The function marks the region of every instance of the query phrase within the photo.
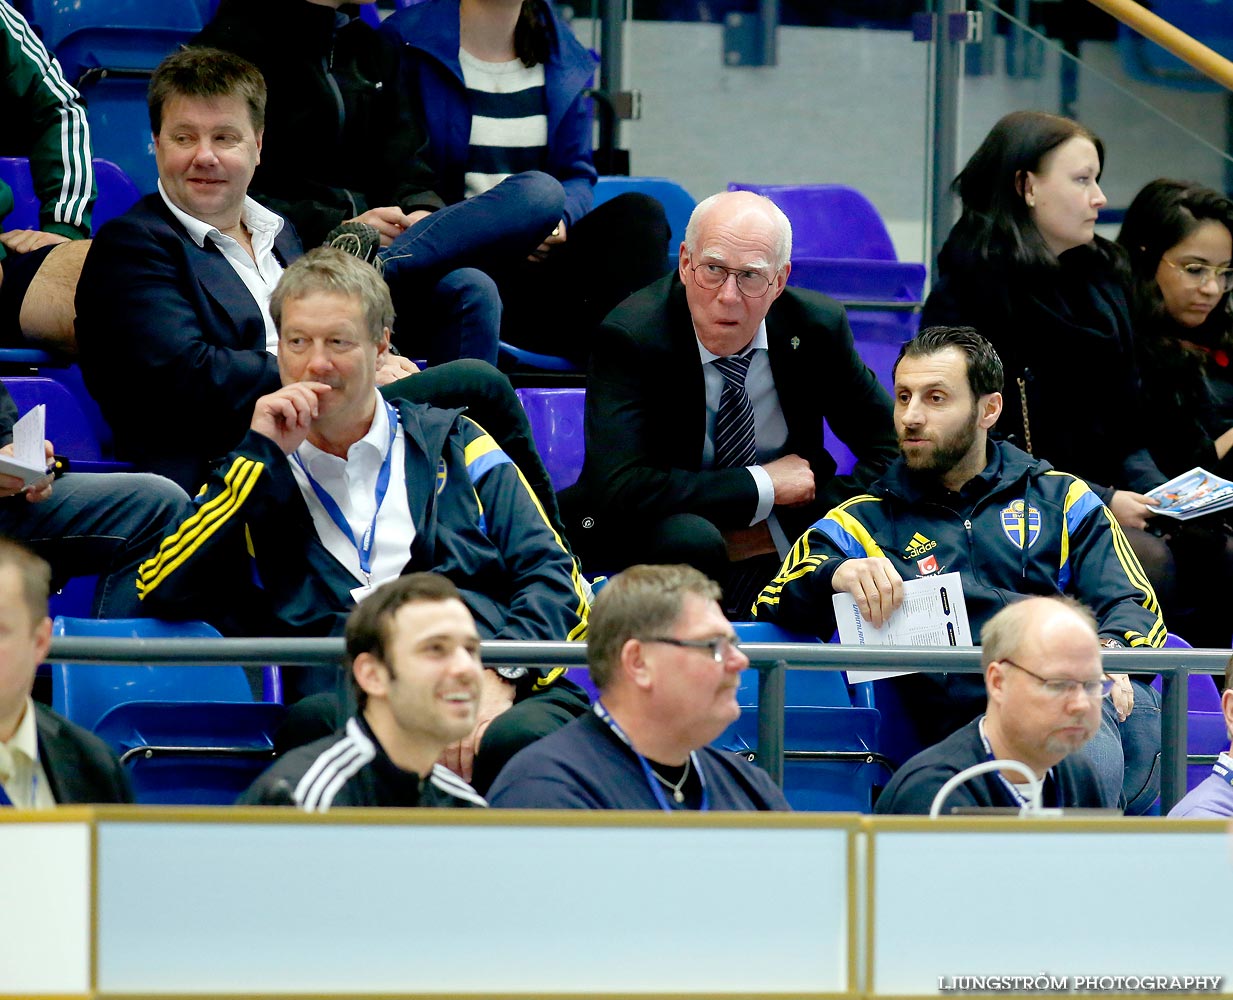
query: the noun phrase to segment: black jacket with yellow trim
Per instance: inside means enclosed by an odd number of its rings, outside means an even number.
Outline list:
[[[796,542],[777,576],[754,602],[755,617],[829,638],[835,628],[831,579],[844,559],[886,556],[904,580],[953,571],[960,572],[973,636],[994,613],[1022,596],[1066,593],[1086,604],[1096,616],[1100,634],[1128,646],[1161,646],[1167,633],[1153,589],[1119,525],[1083,480],[1060,471],[1005,442],[990,442],[989,464],[957,494],[945,491],[909,471],[901,457],[866,495],[858,496],[831,510]]]
[[[416,534],[404,572],[431,571],[446,575],[458,586],[483,638],[557,640],[584,638],[589,608],[575,564],[518,469],[482,428],[457,410],[445,410],[402,401],[397,406],[406,441],[405,482]],[[238,448],[217,466],[195,504],[195,513],[164,540],[157,554],[139,568],[138,592],[151,614],[167,617],[210,617],[210,611],[226,612],[250,596],[263,613],[255,617],[265,634],[341,635],[358,581],[333,557],[320,540],[287,458],[271,439],[250,430]],[[244,590],[252,580],[257,593]]]
[[[754,602],[754,617],[829,638],[835,629],[832,577],[844,559],[886,556],[904,580],[954,571],[960,573],[972,635],[976,637],[994,613],[1021,597],[1064,593],[1075,597],[1093,610],[1101,636],[1131,646],[1161,646],[1167,634],[1154,591],[1119,525],[1086,483],[1005,442],[990,442],[986,468],[956,493],[945,491],[933,481],[910,472],[901,457],[867,493],[841,504],[812,526],[793,546],[779,573]],[[893,681],[925,745],[937,741],[978,715],[986,703],[983,677],[972,674],[918,674]]]

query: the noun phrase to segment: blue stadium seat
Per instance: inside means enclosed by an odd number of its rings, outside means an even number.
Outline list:
[[[653,196],[663,205],[671,230],[668,252],[668,267],[673,270],[677,266],[679,247],[684,238],[685,231],[690,215],[697,204],[695,199],[678,183],[668,178],[645,176],[606,176],[599,176],[594,189],[594,205],[598,206],[620,195],[635,192]]]
[[[37,229],[39,224],[38,214],[39,202],[34,190],[27,157],[0,157],[0,178],[11,190],[14,201],[14,206],[11,212],[0,221],[0,230],[27,229]]]
[[[579,477],[585,455],[584,422],[585,388],[519,388],[516,392],[526,412],[536,446],[555,490],[560,490],[574,484]]]
[[[58,663],[52,665],[52,708],[103,738],[122,758],[139,802],[165,804],[231,804],[273,758],[273,733],[285,715],[277,666],[263,669],[263,700],[256,702],[242,666],[108,666]],[[218,638],[218,632],[203,622],[171,623],[148,619],[100,620],[56,617],[52,635],[143,638]]]
[[[872,809],[872,787],[888,778],[889,769],[879,754],[879,712],[872,708],[854,704],[842,672],[788,669],[785,680],[785,744],[784,793],[795,810],[849,811],[868,812]],[[735,752],[752,753],[757,741],[757,671],[743,672],[738,697],[742,717],[723,733],[715,745]],[[733,627],[742,642],[817,643],[816,637],[800,635],[766,622],[733,622]]]
[[[566,373],[583,373],[583,368],[566,358],[538,353],[517,347],[504,341],[498,341],[499,368],[503,371],[533,370]]]
[[[842,185],[767,185],[730,182],[728,190],[748,190],[765,195],[784,211],[793,225],[793,249],[790,285],[822,292],[844,302],[921,303],[926,272],[924,264],[899,262],[887,228],[875,206],[859,191]],[[859,353],[884,386],[891,386],[893,364],[901,344],[916,335],[920,320],[917,312],[849,309],[848,316]]]
[[[94,164],[98,194],[92,213],[92,232],[96,233],[105,222],[126,212],[142,195],[137,186],[121,167],[108,160],[96,158]]]
[[[1223,87],[1127,26],[1119,24],[1118,43],[1123,69],[1131,78],[1159,86],[1199,93],[1219,93]],[[1233,7],[1218,0],[1155,0],[1149,5],[1153,13],[1226,58],[1233,58]]]
[[[97,188],[97,197],[92,209],[92,234],[97,232],[104,222],[127,211],[141,195],[137,187],[118,165],[105,159],[95,158],[93,163]],[[0,177],[12,190],[14,197],[14,210],[0,222],[0,230],[33,229],[39,226],[39,204],[31,176],[28,157],[0,157]]]
[[[204,24],[197,0],[29,0],[29,21],[38,27],[48,48],[57,56],[69,81],[78,87],[88,108],[94,152],[120,165],[142,193],[154,191],[156,178],[145,97],[150,74],[161,60],[200,31]]]
[[[1189,674],[1188,680],[1187,756],[1216,756],[1229,748],[1229,737],[1222,709],[1220,691],[1214,678],[1207,674]],[[1211,773],[1211,764],[1188,764],[1187,773],[1187,790],[1192,789]],[[1163,645],[1167,648],[1193,648],[1183,638],[1169,632]],[[1157,676],[1152,685],[1161,689],[1161,681]]]

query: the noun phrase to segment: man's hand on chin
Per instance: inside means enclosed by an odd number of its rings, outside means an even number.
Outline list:
[[[471,781],[475,754],[479,751],[483,736],[493,719],[514,705],[515,685],[501,677],[494,670],[486,669],[482,671],[480,699],[475,727],[467,737],[445,748],[439,762],[467,782]]]
[[[319,400],[326,393],[331,392],[331,387],[323,383],[310,381],[289,384],[275,392],[259,398],[256,403],[250,429],[269,438],[286,454],[294,452],[305,439],[312,424],[319,414]]]

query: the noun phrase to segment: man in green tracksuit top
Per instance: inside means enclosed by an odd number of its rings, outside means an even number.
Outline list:
[[[21,151],[28,155],[35,194],[40,202],[38,227],[0,232],[0,347],[20,344],[25,337],[54,346],[71,347],[74,288],[86,250],[90,227],[90,212],[96,193],[89,128],[79,93],[65,78],[58,62],[52,57],[27,21],[4,0],[0,1],[0,121],[4,122],[5,152]],[[0,179],[0,219],[14,209],[14,195],[10,186]]]
[[[902,580],[959,571],[973,636],[999,609],[1026,595],[1069,594],[1092,608],[1104,646],[1161,646],[1167,633],[1152,587],[1117,522],[1085,482],[988,435],[1002,411],[1002,365],[992,347],[970,327],[932,327],[904,346],[895,369],[895,420],[901,456],[871,490],[836,507],[797,540],[777,576],[755,600],[755,617],[829,638],[835,627],[832,595],[849,593],[868,622],[879,628],[902,601]],[[1111,702],[1105,704],[1105,725],[1092,753],[1104,746],[1116,757],[1102,773],[1126,776],[1123,788],[1128,805],[1143,796],[1145,809],[1152,801],[1160,739],[1158,694],[1149,686],[1119,673]],[[984,707],[984,687],[978,675],[912,676],[898,680],[924,745],[935,743],[977,716]]]

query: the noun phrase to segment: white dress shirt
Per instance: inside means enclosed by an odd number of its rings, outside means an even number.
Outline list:
[[[416,528],[409,507],[405,483],[405,438],[394,419],[395,432],[391,443],[390,406],[374,388],[376,399],[374,418],[367,434],[349,448],[346,459],[324,452],[305,440],[288,460],[323,546],[357,579],[358,600],[370,590],[400,575],[409,561]],[[350,528],[352,537],[347,537],[318,498],[309,480],[309,475],[337,504]],[[371,554],[371,579],[361,568],[357,541],[362,539],[373,523],[374,511],[377,515]],[[376,512],[376,486],[387,452],[391,452],[389,485],[380,509]]]
[[[39,760],[35,709],[32,699],[27,698],[24,716],[11,740],[0,743],[0,777],[8,771],[7,779],[0,781],[5,793],[15,808],[32,809],[49,809],[56,805],[47,776]]]
[[[215,227],[187,214],[171,202],[160,180],[157,189],[168,208],[200,248],[208,239],[217,247],[240,278],[261,309],[266,333],[266,349],[272,354],[277,354],[278,334],[269,311],[270,297],[282,274],[283,268],[273,253],[275,239],[285,224],[283,218],[262,206],[250,197],[246,197],[242,209],[242,222],[250,232],[253,258],[234,237],[225,235]]]

